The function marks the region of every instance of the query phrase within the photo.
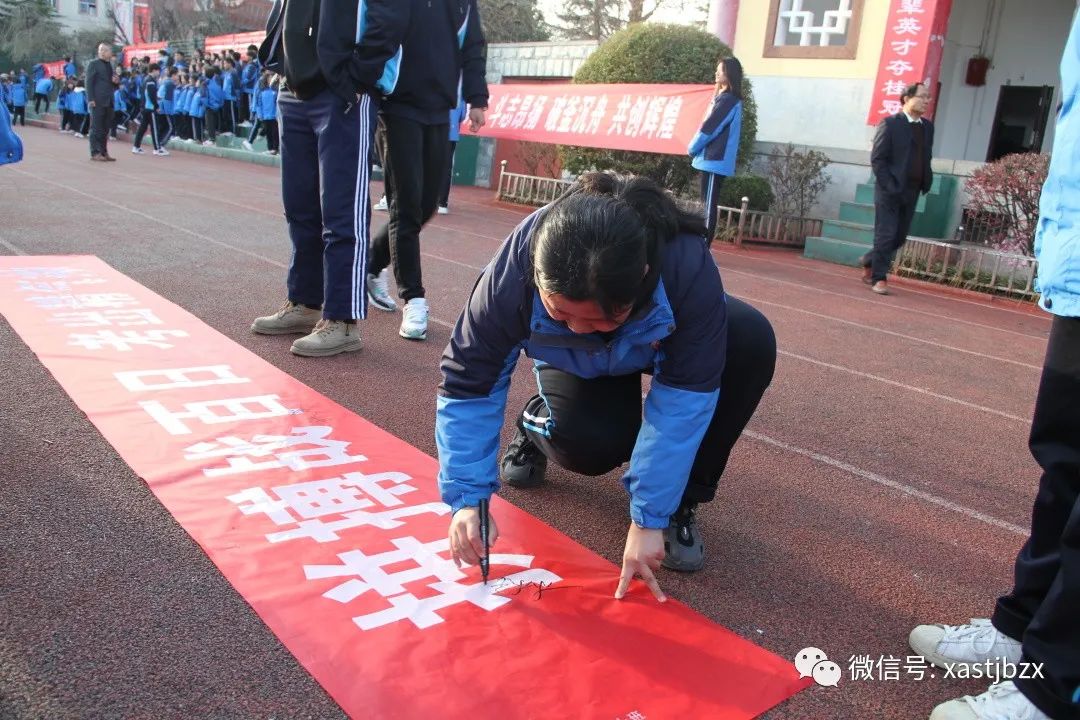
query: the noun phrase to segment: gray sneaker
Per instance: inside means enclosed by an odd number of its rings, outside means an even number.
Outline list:
[[[291,352],[297,355],[308,357],[321,357],[330,356],[345,352],[353,352],[361,349],[361,338],[356,325],[343,321],[325,320],[319,322],[311,333],[295,341],[291,347]]]
[[[694,515],[696,511],[696,504],[681,506],[671,518],[668,527],[664,530],[665,554],[662,564],[666,568],[683,572],[693,572],[702,569],[704,562],[704,545]]]
[[[321,318],[321,311],[313,309],[287,301],[275,314],[267,316],[256,318],[251,327],[252,332],[271,335],[288,334],[304,334],[309,333]]]

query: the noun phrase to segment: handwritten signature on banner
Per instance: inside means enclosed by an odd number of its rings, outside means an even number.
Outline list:
[[[258,433],[258,421],[304,414],[304,410],[286,407],[278,395],[249,387],[253,380],[238,374],[228,363],[177,368],[143,367],[113,373],[120,389],[147,397],[136,404],[170,436],[191,435],[198,426],[229,425],[228,434],[183,448],[183,460],[199,464],[197,471],[208,479],[278,469],[292,472],[329,471],[325,478],[265,487],[253,486],[225,497],[243,516],[263,515],[278,529],[265,535],[268,543],[300,541],[348,544],[347,532],[356,528],[376,528],[394,549],[379,551],[350,546],[335,554],[339,564],[303,564],[302,573],[308,581],[340,580],[321,597],[338,604],[383,597],[383,608],[351,618],[364,632],[405,621],[422,630],[443,623],[442,610],[465,602],[489,612],[504,606],[529,587],[537,600],[563,579],[534,565],[534,555],[492,553],[491,564],[520,569],[486,584],[472,580],[450,560],[448,538],[420,539],[409,532],[408,521],[422,515],[446,516],[451,508],[440,502],[410,502],[417,489],[409,475],[399,472],[366,473],[357,468],[369,459],[350,449],[351,441],[334,437],[334,427],[302,423],[276,434]],[[48,314],[47,321],[67,330],[67,345],[87,351],[126,353],[139,346],[161,352],[163,358],[191,338],[186,331],[171,328],[149,308],[127,293],[101,291],[107,280],[79,267],[27,266],[13,269],[18,289],[25,300]],[[154,391],[193,390],[192,400],[177,407],[152,398]],[[408,589],[421,583],[425,586],[422,598]],[[241,423],[255,432],[235,434]],[[219,390],[216,396],[206,397],[211,388]]]

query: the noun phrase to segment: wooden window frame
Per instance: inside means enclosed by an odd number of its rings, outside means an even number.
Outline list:
[[[770,58],[843,59],[856,59],[865,0],[852,0],[852,12],[846,44],[842,46],[811,46],[775,45],[776,28],[779,17],[779,5],[781,0],[770,0],[770,10],[767,25],[763,57]]]

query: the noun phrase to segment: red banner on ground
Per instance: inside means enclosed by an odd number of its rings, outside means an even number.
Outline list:
[[[866,123],[875,126],[884,118],[901,111],[900,98],[906,86],[916,82],[924,83],[935,99],[945,36],[952,0],[892,0],[884,39],[876,82]],[[932,118],[934,108],[932,103],[927,115]]]
[[[707,85],[625,84],[574,85],[570,84],[508,84],[490,85],[489,112],[481,136],[588,147],[685,155],[690,141],[701,125],[711,105],[714,89]],[[462,132],[468,132],[468,120],[462,124]]]
[[[261,31],[248,32],[215,36],[205,38],[203,49],[206,54],[219,53],[226,50],[235,50],[243,55],[249,45],[260,45],[265,37],[265,32]]]
[[[603,720],[742,719],[754,717],[809,684],[789,662],[746,641],[674,600],[659,605],[640,584],[621,602],[612,599],[618,568],[498,497],[491,506],[501,529],[489,584],[481,584],[478,568],[457,569],[448,557],[448,508],[437,497],[436,461],[312,390],[94,257],[0,257],[0,306],[8,321],[127,463],[136,471],[291,652],[351,716],[359,718],[594,718]]]

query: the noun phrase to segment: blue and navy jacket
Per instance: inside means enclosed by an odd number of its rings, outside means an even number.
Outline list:
[[[15,107],[25,107],[27,104],[27,89],[25,85],[21,83],[13,83],[10,90],[11,104]]]
[[[1060,316],[1080,317],[1080,204],[1080,14],[1074,16],[1072,27],[1061,62],[1062,102],[1058,117],[1048,175],[1043,187],[1040,202],[1040,214],[1035,241],[1035,252],[1039,262],[1036,288],[1041,292],[1040,304],[1046,310]]]
[[[4,105],[5,107],[11,104],[11,85],[6,81],[4,82],[0,82],[0,105]]]
[[[73,77],[77,74],[77,65],[73,62],[69,62],[64,65],[64,69],[65,79]]]
[[[114,108],[117,112],[127,112],[127,101],[124,93],[121,88],[116,88],[114,92],[113,100]]]
[[[207,81],[207,98],[206,105],[207,109],[218,110],[224,106],[225,101],[225,97],[221,82],[221,76],[219,75]]]
[[[30,78],[29,78],[24,71],[21,71],[16,79],[16,84],[21,84],[29,94],[30,91],[31,83]]]
[[[278,91],[271,87],[267,87],[258,91],[256,104],[257,110],[257,116],[260,121],[276,120],[277,114],[277,105]]]
[[[258,59],[242,64],[241,77],[241,87],[243,92],[249,95],[254,95],[258,89],[257,87],[261,71]]]
[[[66,85],[62,85],[58,94],[57,101],[57,109],[61,111],[68,110],[68,106],[67,97],[70,93]]]
[[[68,96],[68,107],[71,112],[78,115],[84,115],[88,114],[88,106],[85,88],[76,87]]]
[[[630,494],[630,514],[636,524],[648,528],[665,528],[680,502],[696,453],[715,410],[726,354],[727,332],[726,296],[715,264],[701,235],[681,234],[663,244],[656,253],[659,275],[649,300],[637,303],[629,319],[612,334],[576,334],[547,314],[534,285],[529,249],[533,231],[546,209],[541,209],[525,219],[503,244],[480,277],[445,349],[441,365],[443,377],[437,400],[436,437],[440,463],[439,484],[442,498],[454,511],[487,498],[499,488],[497,462],[500,434],[512,371],[521,351],[538,366],[548,365],[583,378],[620,375],[640,371],[654,375],[644,406],[642,424],[623,483]],[[534,430],[548,434],[552,427],[550,418]]]
[[[142,92],[141,105],[144,110],[155,111],[159,108],[158,91],[158,86],[156,81],[151,75],[147,75],[142,88]]]
[[[23,157],[23,148],[22,141],[14,131],[11,122],[11,118],[6,103],[0,102],[0,165],[13,163],[21,161]]]
[[[239,72],[234,69],[231,71],[224,71],[220,77],[222,78],[222,86],[225,100],[230,101],[236,101],[238,97],[240,78]]]
[[[159,101],[159,106],[161,114],[171,115],[175,114],[176,85],[173,80],[166,78],[160,84],[157,93]]]
[[[725,176],[734,175],[741,132],[743,106],[742,101],[729,92],[723,91],[714,98],[711,110],[699,131],[695,134],[688,148],[688,153],[692,158],[692,166],[699,170]]]
[[[35,94],[50,95],[53,85],[51,78],[43,77],[35,82]]]
[[[43,64],[39,63],[33,66],[31,71],[33,79],[36,82],[44,77],[46,73],[46,70]]]
[[[201,88],[195,88],[192,93],[189,104],[188,113],[192,118],[202,118],[205,116],[206,100],[206,90],[204,86]]]

